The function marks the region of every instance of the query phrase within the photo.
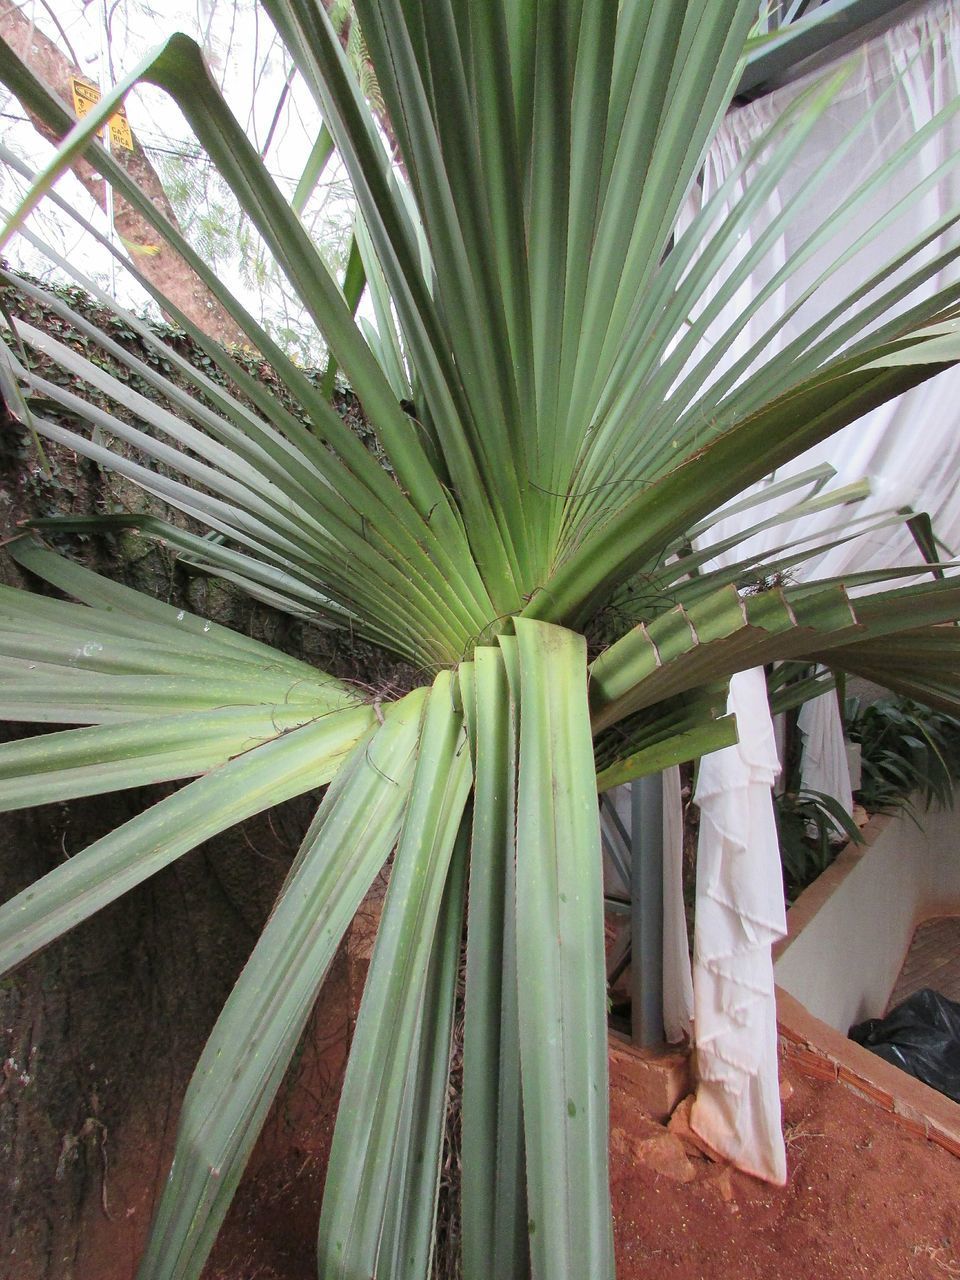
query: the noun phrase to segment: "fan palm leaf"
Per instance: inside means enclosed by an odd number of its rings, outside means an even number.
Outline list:
[[[37,118],[69,136],[7,225],[13,235],[64,169],[81,151],[187,260],[231,314],[301,411],[296,415],[170,307],[224,380],[217,383],[176,355],[177,387],[94,327],[78,321],[115,373],[15,317],[9,364],[25,428],[123,475],[172,512],[94,520],[165,541],[184,561],[286,611],[365,636],[418,666],[424,687],[383,705],[309,667],[108,583],[26,539],[11,548],[19,563],[80,603],[5,591],[0,602],[0,710],[9,718],[79,726],[0,750],[0,798],[7,807],[158,780],[195,779],[0,910],[0,957],[12,965],[209,835],[286,796],[330,783],[273,914],[212,1036],[184,1104],[174,1165],[139,1272],[141,1280],[198,1276],[337,943],[365,889],[394,849],[393,871],[335,1134],[318,1244],[321,1276],[428,1276],[461,939],[466,932],[463,1205],[463,1275],[575,1280],[613,1275],[607,1171],[605,1009],[597,790],[730,743],[724,683],[738,669],[796,658],[873,675],[944,706],[957,701],[956,578],[902,584],[895,573],[750,591],[749,586],[857,533],[856,521],[716,570],[693,544],[720,508],[750,510],[749,486],[872,408],[960,360],[960,288],[932,284],[956,256],[957,207],[827,310],[813,287],[735,352],[743,326],[764,314],[759,296],[710,344],[709,328],[784,228],[804,215],[830,166],[738,260],[732,251],[841,87],[843,72],[801,94],[699,215],[678,231],[680,208],[739,77],[755,10],[752,0],[489,0],[356,0],[355,11],[404,165],[393,164],[325,9],[317,0],[263,2],[324,119],[316,155],[338,149],[360,206],[353,279],[340,286],[244,133],[187,36],[173,35],[81,121],[3,47],[0,77]],[[97,130],[139,80],[161,86],[176,102],[326,339],[377,437],[370,451],[95,139]],[[864,212],[958,109],[954,103],[845,201],[832,226],[815,226],[769,288],[822,252],[828,274],[888,235],[896,210],[923,199],[937,171],[869,221]],[[830,491],[823,468],[779,485],[793,518],[856,502],[864,488]],[[39,374],[28,350],[96,393],[97,404]],[[361,259],[377,325],[354,317]],[[151,349],[166,350],[154,333],[100,294]],[[854,245],[831,238],[847,222],[858,227]],[[774,341],[789,320],[796,335],[778,352]],[[766,515],[743,536],[787,519]]]

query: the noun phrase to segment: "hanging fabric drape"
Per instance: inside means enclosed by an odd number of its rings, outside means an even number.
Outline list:
[[[853,813],[853,798],[842,723],[835,691],[830,691],[804,704],[800,711],[797,722],[803,741],[801,778],[804,789],[828,795],[838,802],[849,815]]]
[[[960,167],[899,213],[884,233],[834,269],[847,247],[960,148],[960,115],[954,117],[899,171],[896,191],[886,184],[851,222],[837,217],[835,235],[774,290],[731,347],[729,331],[784,263],[798,261],[815,226],[834,224],[830,213],[960,92],[960,0],[933,4],[857,50],[849,77],[737,249],[745,255],[783,209],[805,201],[805,212],[778,234],[761,262],[708,329],[705,346],[730,346],[729,362],[741,357],[819,280],[815,296],[765,346],[761,360],[795,340],[812,318],[811,307],[820,315],[885,264],[897,248],[960,206]],[[702,1080],[693,1113],[694,1128],[741,1167],[777,1183],[786,1176],[779,1120],[775,1012],[770,946],[784,928],[782,892],[770,788],[776,768],[762,673],[752,671],[730,685],[740,733],[739,746],[703,759],[697,796],[702,807],[695,936],[695,1036]],[[834,548],[795,572],[797,577],[819,578],[882,566],[919,563],[917,549],[903,519],[878,525],[882,516],[903,508],[930,513],[936,533],[951,553],[960,547],[960,372],[951,370],[864,418],[792,463],[776,480],[828,461],[837,472],[831,488],[869,478],[871,495],[854,510],[873,531]],[[810,83],[808,78],[729,114],[706,158],[701,185],[690,197],[681,228],[716,190],[790,101]],[[819,789],[835,795],[850,794],[836,700],[832,694],[813,703],[805,716],[805,732],[819,754]],[[738,547],[737,558],[761,555],[801,534],[855,527],[834,510],[795,528],[770,529]],[[729,516],[709,530],[710,544],[750,527],[759,517],[756,510]],[[846,146],[855,128],[874,105],[869,131],[854,148]],[[958,278],[953,266],[929,281],[928,289]]]
[[[698,861],[694,977],[697,1071],[700,1079],[690,1124],[711,1146],[747,1171],[779,1185],[786,1179],[785,1148],[781,1132],[774,988],[771,946],[787,932],[776,826],[771,803],[771,787],[780,769],[762,668],[736,674],[731,681],[728,710],[736,715],[739,743],[703,758],[695,797],[700,809],[701,835]]]

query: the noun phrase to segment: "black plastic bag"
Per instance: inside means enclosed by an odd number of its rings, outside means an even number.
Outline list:
[[[882,1019],[869,1019],[851,1028],[849,1037],[955,1101],[960,1102],[960,1004],[926,987],[907,998]]]

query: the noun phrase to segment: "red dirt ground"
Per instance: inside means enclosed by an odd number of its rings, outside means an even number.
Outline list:
[[[664,1175],[646,1163],[638,1165],[630,1149],[650,1131],[622,1094],[614,1097],[611,1116],[614,1157],[612,1183],[619,1280],[781,1280],[785,1277],[849,1280],[862,1276],[877,1280],[945,1280],[960,1276],[960,1162],[942,1148],[901,1128],[881,1110],[838,1084],[810,1080],[786,1070],[783,1108],[789,1167],[788,1186],[777,1189],[704,1159],[690,1159],[693,1176],[684,1184],[675,1175],[691,1176],[682,1166]]]
[[[837,1084],[808,1080],[786,1069],[784,1119],[790,1170],[786,1188],[772,1188],[699,1156],[640,1113],[627,1095],[615,1093],[611,1106],[612,1178],[618,1280],[820,1280],[949,1280],[960,1275],[960,1162],[946,1151],[902,1129],[881,1110]],[[319,1131],[243,1186],[204,1280],[314,1280],[313,1244],[328,1133]]]

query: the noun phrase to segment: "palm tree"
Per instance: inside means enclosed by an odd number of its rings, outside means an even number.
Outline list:
[[[896,246],[885,266],[828,315],[815,314],[779,354],[770,342],[806,299],[775,319],[745,355],[733,347],[759,300],[708,345],[705,333],[764,245],[737,259],[736,242],[837,90],[839,78],[803,93],[740,167],[753,177],[744,196],[730,183],[674,238],[678,210],[739,75],[755,0],[401,0],[356,0],[357,13],[407,175],[393,167],[323,6],[314,0],[265,0],[264,5],[316,99],[356,190],[377,327],[359,328],[340,288],[223,102],[192,41],[175,34],[70,135],[9,228],[13,230],[80,148],[195,268],[303,408],[303,422],[179,315],[232,391],[190,366],[133,317],[124,317],[196,390],[192,396],[77,317],[71,321],[153,389],[149,398],[22,322],[16,335],[117,404],[111,414],[7,357],[3,390],[29,428],[123,475],[189,519],[127,518],[144,536],[162,538],[186,561],[293,613],[349,628],[416,665],[422,684],[404,697],[383,700],[247,638],[105,580],[26,537],[9,548],[16,561],[76,602],[4,589],[0,622],[5,717],[78,726],[0,748],[0,799],[9,808],[175,778],[194,780],[56,869],[0,910],[0,962],[10,967],[212,834],[284,798],[330,783],[271,916],[204,1052],[183,1106],[177,1152],[140,1272],[141,1280],[198,1276],[333,955],[366,889],[392,854],[392,873],[336,1125],[318,1238],[322,1277],[428,1275],[461,944],[466,940],[462,1214],[464,1276],[613,1276],[607,1168],[606,1022],[597,789],[730,742],[724,684],[735,671],[780,659],[820,660],[955,707],[960,589],[953,578],[891,587],[895,574],[793,585],[780,573],[804,553],[790,548],[714,571],[691,541],[716,511],[768,472],[959,357],[957,287],[915,300],[952,254],[936,238],[957,224],[956,211],[916,244]],[[172,95],[316,320],[375,431],[380,452],[370,452],[92,138],[119,98],[140,78]],[[62,104],[7,50],[0,74],[29,110],[54,130],[70,123]],[[842,213],[866,221],[858,243],[882,236],[888,223],[865,212],[897,166],[872,175]]]

